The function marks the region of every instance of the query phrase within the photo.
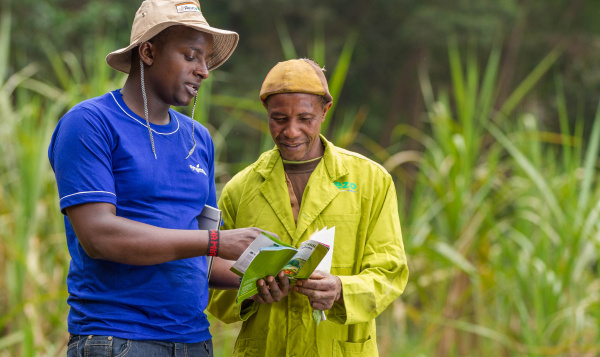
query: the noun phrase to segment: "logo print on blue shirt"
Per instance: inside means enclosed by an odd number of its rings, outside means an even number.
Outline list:
[[[199,165],[198,163],[195,167],[191,165],[189,165],[190,169],[193,169],[191,170],[197,173],[201,173],[205,175],[206,176],[207,176],[206,172],[201,168],[200,169]]]

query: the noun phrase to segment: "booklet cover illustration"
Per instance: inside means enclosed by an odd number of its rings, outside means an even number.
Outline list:
[[[242,278],[236,301],[240,302],[257,293],[256,282],[268,276],[276,276],[282,269],[294,284],[296,279],[306,279],[313,273],[328,254],[334,239],[324,239],[324,236],[332,235],[335,226],[329,230],[325,229],[316,232],[306,241],[296,248],[264,232],[259,235],[248,247],[232,267],[232,271]],[[329,258],[329,266],[323,266],[328,273],[331,263]],[[323,242],[331,240],[331,245]]]

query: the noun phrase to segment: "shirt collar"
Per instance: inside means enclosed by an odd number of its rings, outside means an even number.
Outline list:
[[[331,181],[334,181],[343,176],[348,174],[348,170],[340,156],[339,149],[330,142],[322,135],[319,136],[325,148],[323,157],[321,161],[324,165],[328,176]],[[277,147],[275,146],[272,150],[265,152],[256,162],[254,170],[268,180],[277,164],[283,166],[281,156]]]

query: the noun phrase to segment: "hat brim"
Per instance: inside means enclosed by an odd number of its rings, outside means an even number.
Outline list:
[[[219,29],[206,25],[194,24],[187,24],[180,22],[173,22],[163,22],[151,28],[142,35],[139,40],[132,42],[129,46],[112,52],[107,55],[106,61],[109,66],[124,73],[129,73],[131,68],[131,50],[143,42],[149,40],[168,27],[176,25],[182,25],[213,35],[213,52],[208,64],[210,70],[214,70],[223,64],[233,53],[239,41],[239,36],[236,32]]]

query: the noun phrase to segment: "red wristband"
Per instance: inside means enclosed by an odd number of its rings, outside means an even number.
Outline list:
[[[219,231],[217,230],[209,230],[208,232],[209,236],[208,251],[208,256],[218,256],[219,246]]]

